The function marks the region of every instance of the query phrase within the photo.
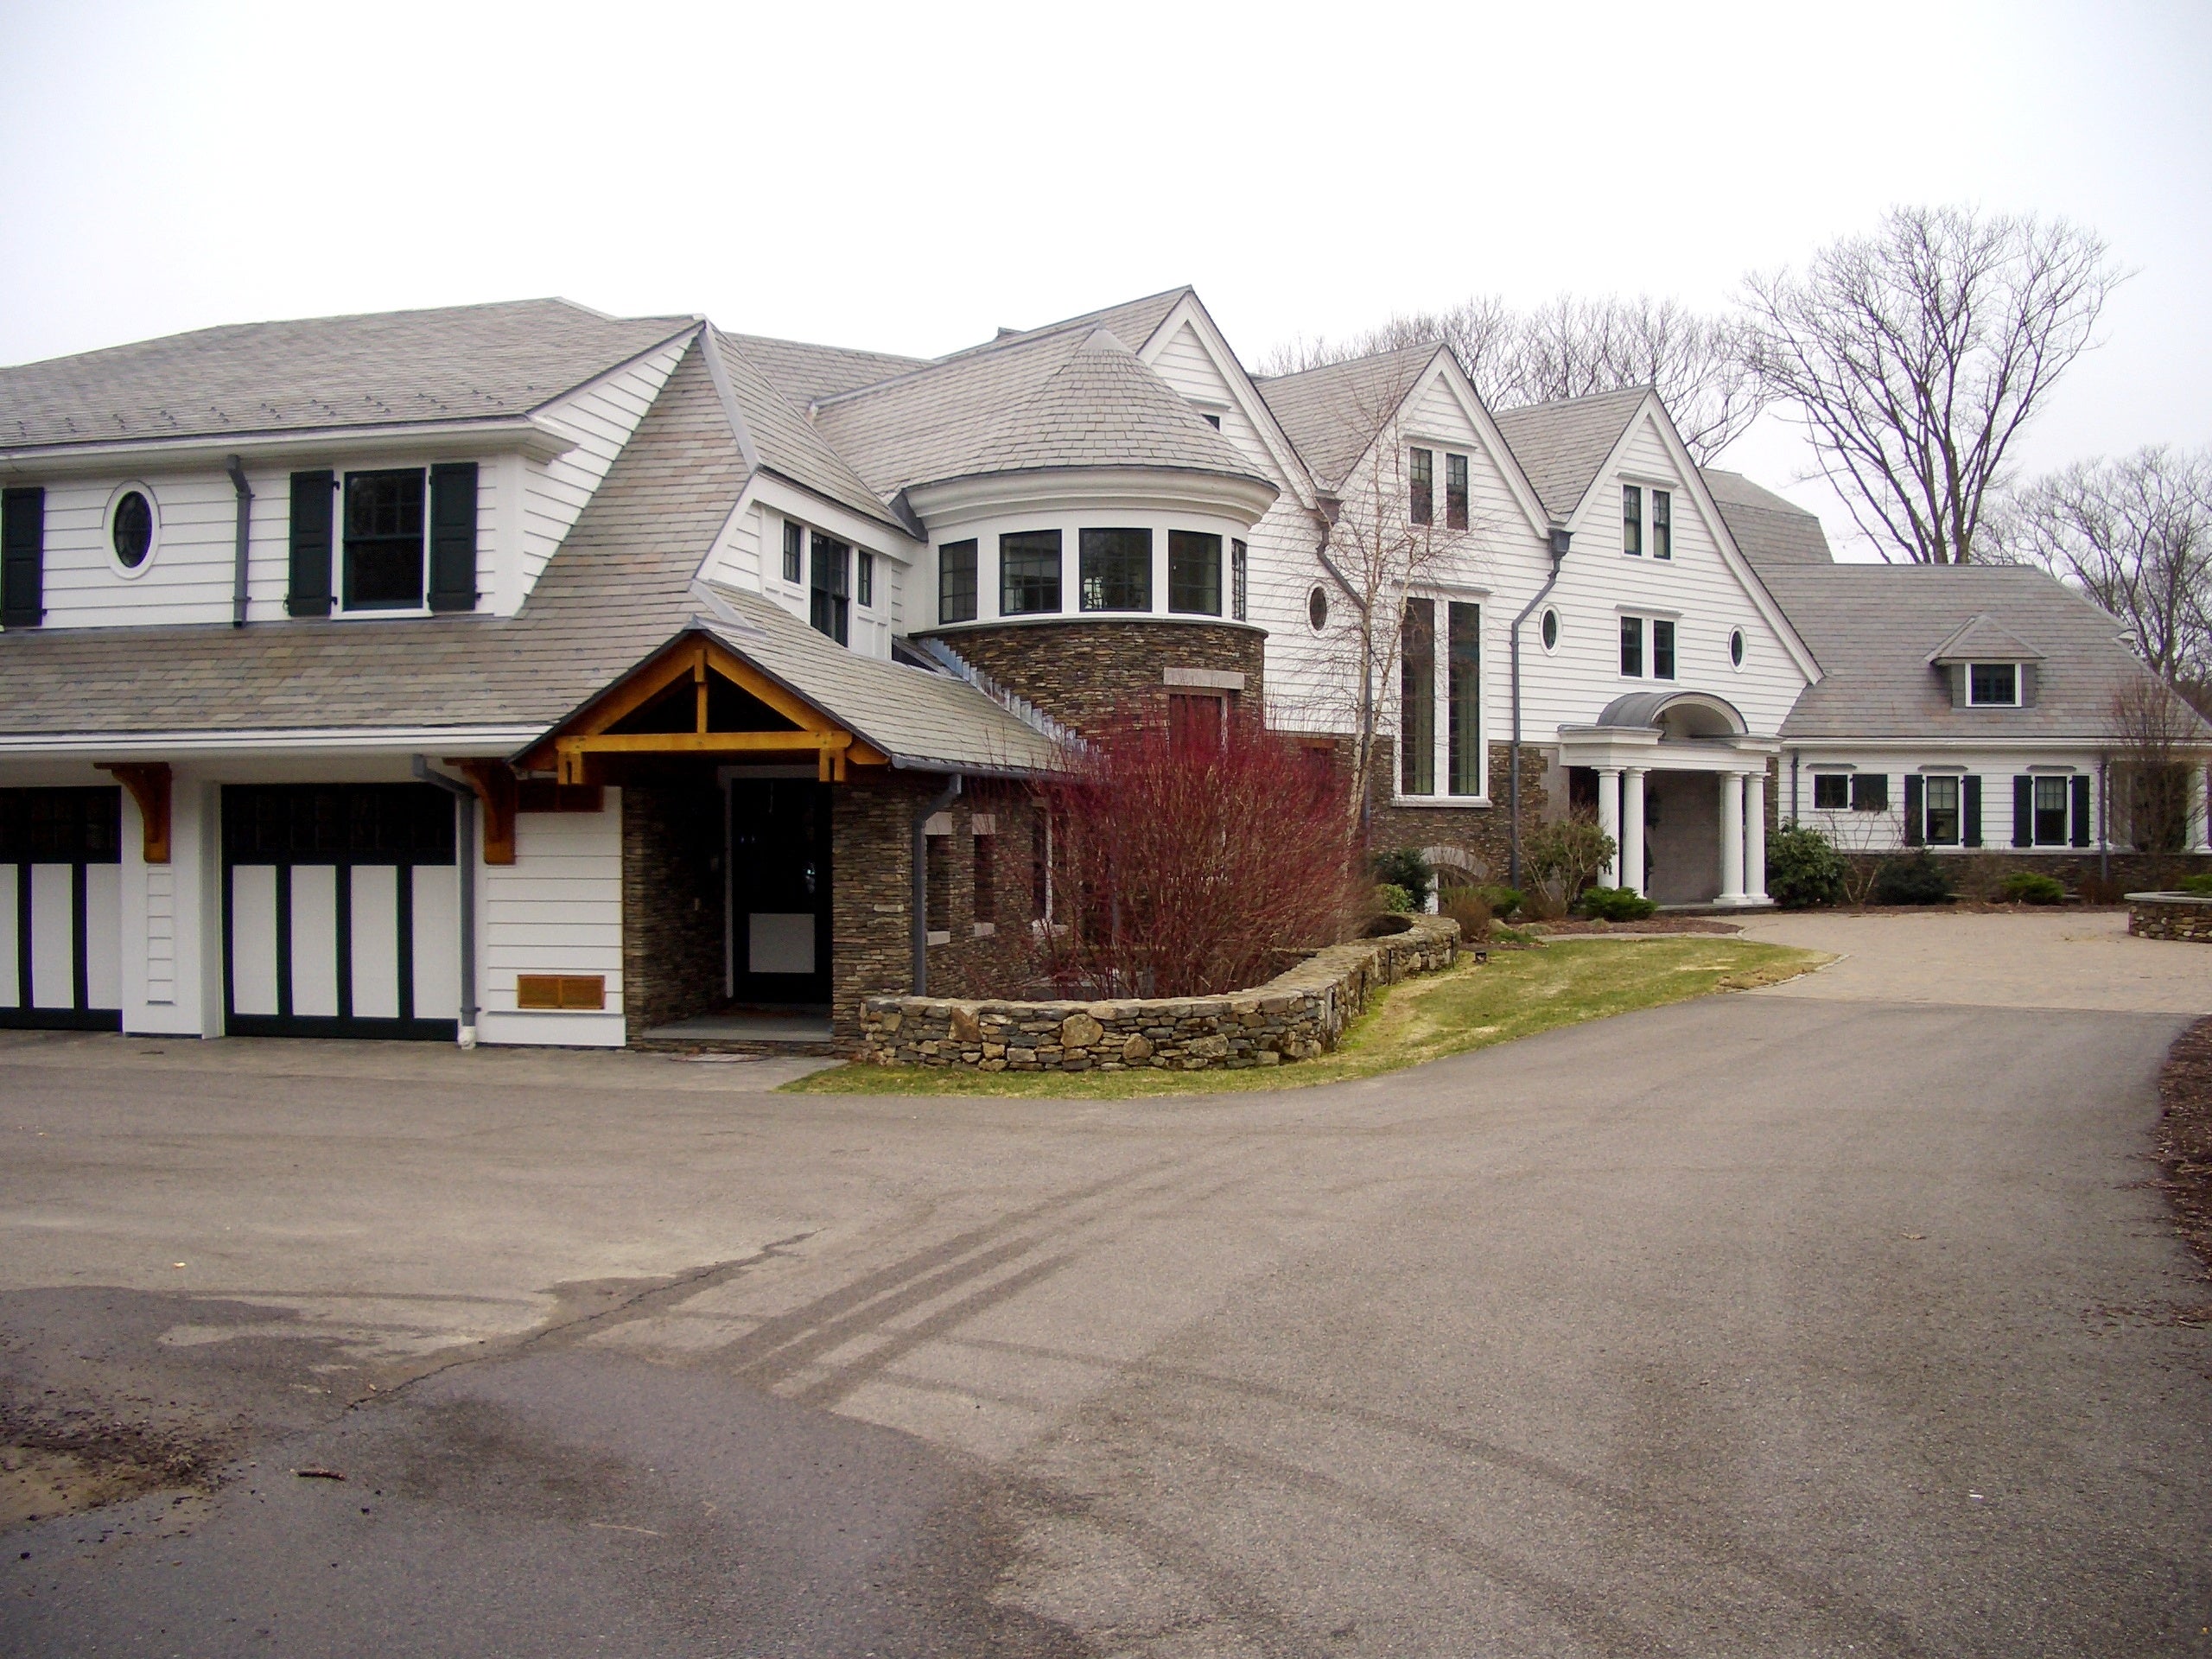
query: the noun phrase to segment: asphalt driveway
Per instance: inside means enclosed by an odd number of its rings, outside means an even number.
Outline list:
[[[171,1490],[10,1530],[0,1565],[0,1648],[10,1652],[784,1653],[2127,1655],[2211,1652],[2212,1289],[2175,1243],[2144,1158],[2163,1049],[2212,995],[2212,951],[2117,938],[2096,946],[2161,988],[2114,1008],[2107,968],[2069,975],[2043,918],[1955,945],[1870,922],[1837,966],[1792,987],[1643,1013],[1364,1083],[1275,1094],[1111,1103],[778,1096],[772,1066],[324,1045],[153,1044],[73,1036],[0,1040],[0,1386],[17,1439],[90,1430],[227,1471],[212,1497]],[[2008,976],[2048,956],[2037,1003],[2006,1005]]]

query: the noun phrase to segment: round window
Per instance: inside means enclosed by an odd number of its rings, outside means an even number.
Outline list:
[[[151,548],[154,527],[153,510],[146,494],[135,489],[125,492],[117,502],[112,513],[111,538],[116,556],[125,569],[135,569],[143,564]]]
[[[1541,620],[1540,630],[1543,646],[1548,651],[1556,649],[1560,634],[1560,622],[1558,614],[1555,609],[1548,608],[1543,613]]]
[[[1739,628],[1732,631],[1730,636],[1729,645],[1732,664],[1739,670],[1744,663],[1745,653],[1745,639],[1743,631]]]
[[[1318,632],[1325,628],[1329,613],[1329,603],[1325,590],[1317,584],[1310,592],[1307,607],[1309,624],[1312,629]]]

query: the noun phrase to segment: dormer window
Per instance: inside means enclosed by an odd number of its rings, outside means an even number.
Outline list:
[[[2019,703],[2019,676],[2018,664],[2008,663],[1972,663],[1967,667],[1967,702],[1969,706],[2018,707]]]

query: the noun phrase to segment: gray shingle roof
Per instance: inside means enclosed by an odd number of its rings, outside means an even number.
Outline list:
[[[1738,549],[1760,570],[1770,564],[1827,564],[1834,562],[1819,518],[1796,504],[1756,484],[1739,474],[1716,468],[1702,468],[1700,474]]]
[[[890,381],[822,402],[816,409],[817,429],[886,499],[911,486],[982,473],[1046,467],[1173,467],[1253,478],[1254,467],[1117,339],[1109,346],[1095,328],[1084,334],[1061,328],[963,354]]]
[[[694,584],[695,575],[750,474],[697,342],[692,344],[516,617],[266,621],[237,631],[226,626],[0,632],[0,738],[199,733],[221,736],[286,729],[550,728],[683,632],[701,625],[893,755],[913,761],[1033,767],[1049,763],[1050,744],[980,691],[955,678],[862,658],[828,641],[760,599],[711,595]]]
[[[722,335],[802,412],[814,401],[891,378],[926,365],[931,359],[744,334],[726,334]]]
[[[1077,332],[1084,335],[1103,327],[1135,349],[1141,349],[1178,304],[1194,291],[1185,285],[1032,328],[1005,330],[988,341],[951,353],[936,360],[947,363],[1014,345],[1029,344],[1055,335]]]
[[[1558,518],[1571,517],[1592,486],[1605,459],[1650,391],[1646,386],[1496,411],[1495,420],[1546,508]]]
[[[896,524],[878,496],[754,365],[738,340],[716,331],[712,336],[760,467],[881,522]]]
[[[1444,346],[1436,343],[1424,343],[1292,374],[1256,379],[1255,385],[1313,474],[1326,488],[1338,488]]]
[[[1986,613],[1979,613],[1970,619],[1929,654],[1927,660],[1931,665],[1976,661],[2040,661],[2043,654]]]
[[[2038,571],[2011,566],[1774,565],[1761,570],[1763,579],[1821,664],[1826,677],[1801,695],[1782,728],[1783,737],[2100,738],[2108,730],[2113,694],[2147,673],[2120,639],[2120,624],[2079,594]],[[2034,707],[2017,709],[1954,709],[1943,675],[1929,662],[1933,653],[1979,618],[2038,644],[2043,652]]]
[[[696,325],[687,317],[611,318],[562,299],[545,299],[477,306],[221,327],[0,370],[0,448],[393,425],[520,416]]]

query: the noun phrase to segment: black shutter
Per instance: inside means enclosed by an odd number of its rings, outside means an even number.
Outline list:
[[[478,463],[439,463],[430,467],[430,582],[429,608],[434,612],[467,611],[476,607],[478,480]]]
[[[2013,821],[2012,843],[2014,847],[2028,847],[2033,845],[2034,793],[2034,780],[2031,776],[2016,775],[2013,780]]]
[[[1979,776],[1968,775],[1961,779],[1962,844],[1967,847],[1979,847],[1983,844],[1982,824],[1982,781]]]
[[[332,471],[296,472],[290,476],[289,567],[287,613],[292,617],[328,616],[333,606],[333,538],[336,478]]]
[[[10,628],[39,626],[42,621],[43,488],[35,486],[7,489],[0,499],[0,625]]]
[[[1924,780],[1917,774],[1907,774],[1904,778],[1904,826],[1905,844],[1911,846],[1924,845]]]
[[[2071,845],[2078,849],[2088,848],[2092,843],[2091,806],[2091,780],[2087,774],[2077,774],[2071,780]]]

